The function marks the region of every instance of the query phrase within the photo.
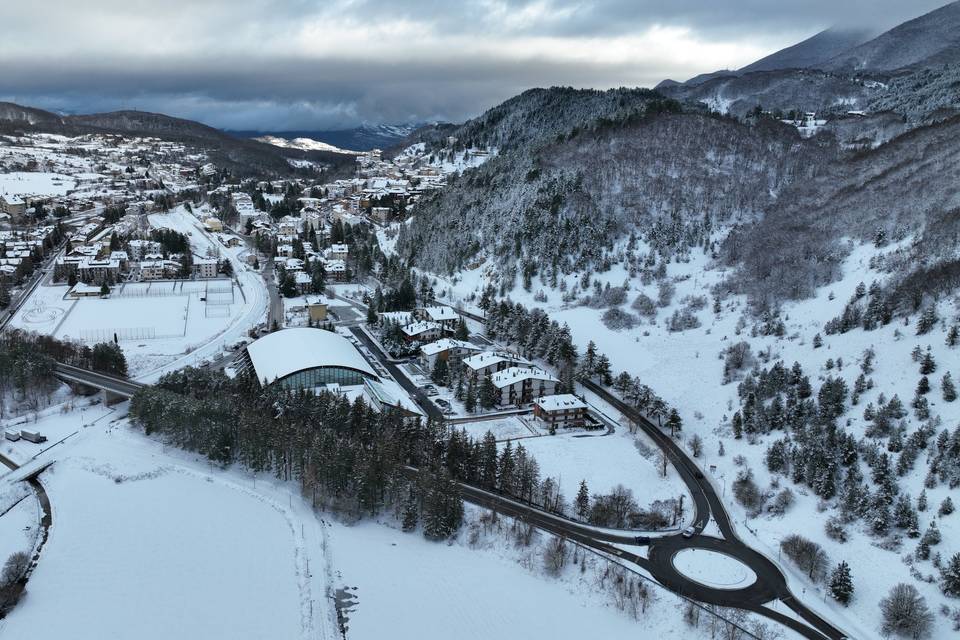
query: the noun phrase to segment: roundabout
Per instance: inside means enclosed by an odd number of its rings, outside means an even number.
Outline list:
[[[725,590],[738,589],[748,587],[756,581],[757,577],[753,570],[735,558],[724,553],[706,549],[688,548],[678,551],[672,558],[673,567],[686,578],[710,588]]]

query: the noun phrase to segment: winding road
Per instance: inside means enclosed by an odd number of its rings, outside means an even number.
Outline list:
[[[660,584],[677,593],[703,603],[752,611],[786,626],[812,640],[844,640],[848,635],[802,603],[790,591],[784,574],[773,561],[747,545],[737,534],[727,511],[714,486],[676,441],[651,422],[635,408],[615,396],[598,384],[588,380],[580,384],[639,426],[645,433],[669,458],[693,497],[695,512],[694,524],[697,534],[690,538],[674,535],[652,538],[649,543],[648,558],[629,553],[610,544],[637,544],[634,537],[606,533],[556,517],[524,504],[515,503],[471,487],[462,486],[465,500],[522,518],[538,527],[569,538],[592,548],[614,554],[647,570]],[[725,554],[736,559],[753,570],[758,578],[751,586],[735,590],[716,589],[692,580],[678,571],[673,564],[673,557],[683,549],[703,549]],[[764,606],[780,600],[807,624]],[[720,531],[722,538],[702,535],[712,517]],[[482,324],[486,322],[482,316],[454,307],[459,314]]]

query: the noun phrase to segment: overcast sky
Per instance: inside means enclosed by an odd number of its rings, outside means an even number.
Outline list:
[[[467,119],[525,89],[538,86],[567,85],[578,87],[652,86],[665,78],[683,80],[703,72],[740,67],[835,24],[888,27],[944,4],[944,0],[808,0],[801,4],[763,0],[291,0],[52,0],[28,2],[0,1],[0,98],[58,111],[87,112],[131,108],[167,113],[230,129],[299,130],[347,128],[362,123],[393,123]]]

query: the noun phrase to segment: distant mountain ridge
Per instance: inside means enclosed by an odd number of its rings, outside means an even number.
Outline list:
[[[832,71],[851,71],[888,72],[915,66],[929,66],[946,62],[960,62],[960,2],[953,2],[934,11],[904,23],[871,40],[838,55],[829,61],[823,68]]]
[[[277,131],[240,130],[227,132],[238,137],[258,139],[266,137],[285,140],[306,139],[329,145],[337,149],[361,152],[376,148],[387,149],[396,145],[422,126],[421,124],[382,124],[378,125],[366,124],[351,129],[337,130],[311,130]]]
[[[739,75],[759,71],[769,71],[785,69],[814,68],[827,62],[839,55],[870,40],[879,34],[874,30],[866,29],[849,29],[829,28],[795,45],[776,52],[738,70]]]
[[[702,74],[681,84],[665,81],[656,87],[664,94],[683,102],[700,102],[717,111],[743,117],[758,107],[768,111],[784,113],[806,111],[822,112],[829,117],[841,116],[850,111],[893,111],[915,124],[949,116],[960,108],[960,93],[956,89],[960,73],[960,4],[959,0],[876,35],[867,28],[832,28],[737,70]]]
[[[268,173],[280,175],[292,173],[294,169],[287,158],[312,160],[316,162],[334,164],[346,161],[343,154],[326,151],[306,151],[298,149],[282,149],[273,145],[237,137],[198,122],[151,112],[125,110],[113,112],[81,115],[60,115],[40,109],[0,101],[0,133],[15,133],[19,131],[33,131],[71,135],[80,135],[93,133],[156,137],[179,142],[204,150],[216,164],[243,174]]]
[[[306,137],[287,138],[268,135],[257,137],[251,139],[261,142],[283,148],[304,150],[305,151],[325,151],[329,152],[354,155],[360,153],[355,151],[340,148],[330,144]]]

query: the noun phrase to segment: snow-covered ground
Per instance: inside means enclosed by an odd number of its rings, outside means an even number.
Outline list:
[[[9,173],[0,173],[0,195],[21,196],[25,195],[46,196],[61,196],[66,194],[68,190],[73,189],[76,185],[76,180],[69,176],[57,173],[39,172],[11,172]]]
[[[547,431],[542,431],[534,426],[529,416],[509,416],[503,418],[488,420],[458,423],[454,426],[458,429],[466,431],[472,438],[482,439],[489,430],[499,442],[510,439],[524,438],[523,443],[527,444],[530,438],[543,435]]]
[[[140,434],[125,419],[125,403],[110,409],[79,400],[70,409],[47,409],[30,425],[55,441],[71,436],[28,463],[43,447],[24,442],[4,444],[4,452],[27,467],[54,461],[41,477],[53,504],[54,524],[22,603],[0,625],[2,637],[83,638],[338,638],[333,600],[338,595],[347,607],[348,637],[357,640],[391,637],[443,638],[540,637],[574,640],[590,637],[630,637],[645,630],[663,638],[709,638],[707,627],[689,631],[680,620],[681,600],[656,586],[639,621],[617,607],[614,595],[600,587],[606,562],[582,551],[554,576],[546,568],[542,550],[550,537],[535,533],[532,547],[516,546],[508,518],[491,527],[480,524],[481,510],[467,507],[468,526],[450,543],[427,542],[419,533],[401,533],[393,519],[347,526],[313,512],[292,484],[250,475],[238,469],[222,470]]]
[[[5,466],[0,475],[0,562],[5,562],[10,555],[17,552],[31,552],[37,539],[41,516],[39,502],[33,491],[24,482],[12,482]]]
[[[3,637],[60,638],[214,638],[252,639],[337,637],[326,589],[328,578],[322,550],[325,537],[323,525],[285,486],[230,472],[222,472],[149,439],[130,428],[120,410],[83,429],[79,411],[42,417],[33,427],[49,435],[51,441],[64,432],[80,431],[74,437],[42,454],[39,461],[55,460],[53,465],[41,475],[55,512],[50,534],[23,601],[0,626]],[[9,445],[13,456],[24,461],[40,447],[20,442]],[[87,410],[88,425],[102,408]]]
[[[680,499],[684,495],[685,517],[689,519],[692,515],[690,498],[685,485],[672,467],[668,465],[666,479],[660,476],[659,456],[651,444],[645,456],[635,444],[635,436],[619,427],[613,435],[580,437],[576,434],[570,433],[526,439],[519,441],[536,459],[540,467],[541,477],[557,477],[562,493],[571,502],[577,493],[581,480],[585,480],[592,494],[608,493],[618,485],[631,489],[640,507],[644,508],[656,500]]]
[[[680,573],[697,582],[718,589],[729,590],[745,588],[756,581],[756,574],[748,567],[731,556],[705,549],[691,549],[682,549],[674,556],[672,561],[674,566]]]
[[[232,261],[236,280],[227,279],[144,283],[126,283],[115,286],[109,299],[85,298],[77,300],[65,298],[68,286],[39,286],[10,322],[13,326],[62,338],[70,338],[90,343],[112,340],[115,333],[126,356],[131,377],[148,382],[157,380],[163,373],[218,357],[231,345],[245,337],[250,329],[265,320],[269,297],[262,277],[241,259],[246,247],[226,248],[203,230],[197,218],[181,207],[166,214],[150,215],[152,226],[172,228],[188,235],[194,252],[202,255],[213,254]]]
[[[856,591],[849,608],[824,599],[823,585],[815,585],[786,560],[779,562],[790,578],[792,590],[825,615],[863,638],[878,635],[878,603],[898,581],[916,585],[933,610],[957,605],[943,596],[936,584],[938,570],[929,562],[916,563],[921,575],[934,577],[933,583],[911,578],[911,568],[900,559],[912,553],[917,540],[905,539],[901,549],[882,551],[860,523],[850,528],[851,540],[842,544],[827,537],[822,526],[834,510],[819,511],[819,499],[810,491],[781,478],[779,485],[792,487],[798,501],[784,516],[763,515],[752,520],[734,500],[728,487],[743,468],[751,468],[761,489],[768,489],[772,479],[763,461],[768,443],[784,434],[775,433],[754,443],[733,439],[729,421],[739,406],[736,382],[724,385],[722,351],[734,342],[748,341],[754,356],[769,352],[768,366],[780,358],[788,367],[799,361],[816,390],[828,375],[841,376],[852,389],[865,350],[872,347],[876,353],[873,389],[863,393],[857,406],[848,405],[849,430],[857,439],[864,434],[863,408],[883,394],[888,399],[896,393],[908,408],[919,378],[918,365],[910,356],[914,348],[930,346],[939,367],[930,378],[933,389],[928,396],[932,415],[939,415],[950,430],[960,421],[960,402],[946,403],[941,399],[939,379],[948,371],[960,376],[960,352],[944,347],[946,329],[958,317],[955,299],[941,300],[938,313],[943,320],[927,335],[915,336],[915,316],[906,326],[901,318],[870,333],[861,329],[830,336],[824,333],[824,323],[840,314],[860,282],[884,281],[887,275],[870,267],[870,257],[893,250],[893,245],[878,250],[871,245],[855,245],[843,266],[844,279],[822,288],[815,298],[785,305],[781,314],[786,326],[786,337],[751,335],[751,322],[737,328],[747,306],[743,296],[727,296],[718,315],[711,310],[712,287],[730,275],[696,251],[688,262],[668,264],[667,275],[677,288],[670,304],[658,310],[654,321],[642,320],[632,329],[613,331],[600,321],[604,310],[564,304],[561,292],[534,278],[530,292],[516,286],[509,296],[528,307],[543,307],[557,322],[568,324],[581,353],[591,339],[610,360],[615,374],[625,370],[642,380],[680,412],[684,425],[684,440],[697,433],[705,443],[701,465],[705,470],[717,465],[712,477],[747,541],[777,561],[779,541],[797,531],[821,544],[829,554],[831,567],[843,559],[850,563]],[[921,532],[936,518],[944,541],[931,550],[946,559],[960,551],[960,516],[936,517],[936,507],[951,491],[941,484],[927,492],[930,509],[919,514]],[[453,279],[438,278],[437,290],[451,302],[473,309],[486,275],[485,267],[459,273]],[[624,311],[632,312],[630,304],[640,292],[657,300],[657,283],[644,285],[618,265],[593,277],[613,287],[630,284]],[[705,296],[708,305],[697,312],[701,327],[681,332],[669,332],[665,322],[687,296]],[[898,480],[902,490],[915,499],[922,489],[927,465],[922,454],[913,472]],[[936,615],[935,638],[951,634],[949,618]],[[824,346],[814,350],[811,339],[821,333]],[[910,411],[908,432],[920,425]],[[537,302],[533,296],[542,289],[549,301]],[[567,277],[567,290],[577,287],[575,277]],[[723,441],[726,455],[719,455],[719,442]],[[832,370],[825,367],[828,358],[835,362]],[[590,458],[598,466],[604,457]]]

